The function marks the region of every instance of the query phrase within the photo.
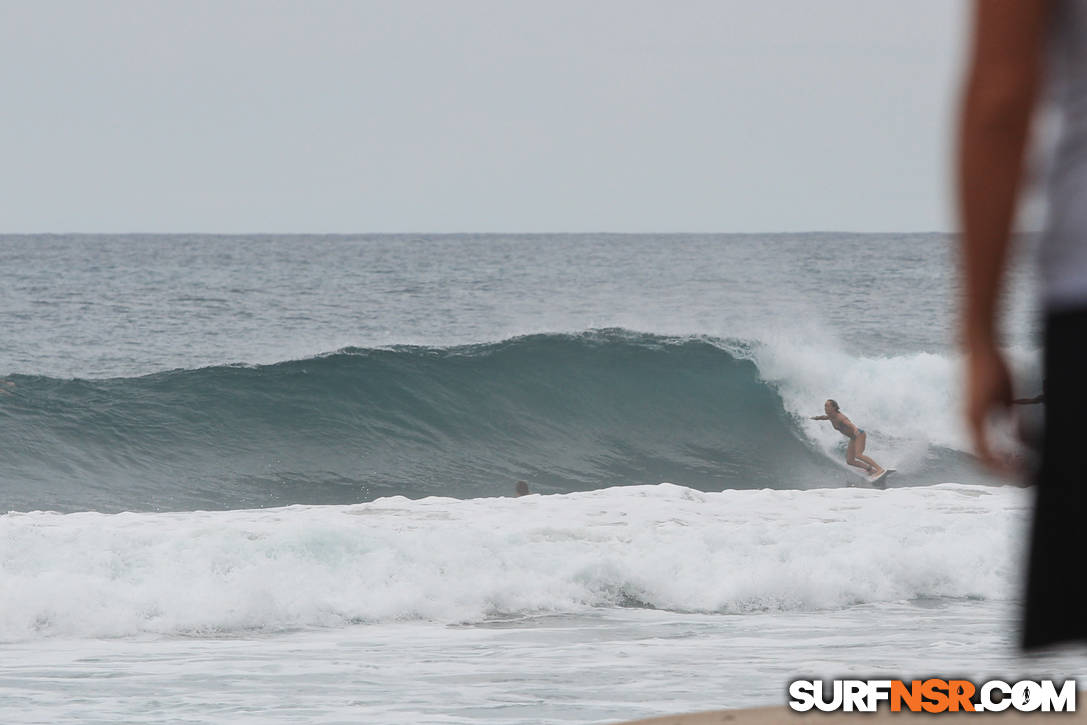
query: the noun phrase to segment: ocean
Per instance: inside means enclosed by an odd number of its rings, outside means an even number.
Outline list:
[[[0,235],[0,331],[0,614],[0,722],[602,723],[685,711],[782,704],[790,679],[837,676],[1084,679],[1081,653],[1066,649],[1025,657],[1016,648],[1022,566],[1032,490],[975,468],[960,418],[955,240],[947,234],[747,234],[743,235]],[[1039,330],[1029,238],[1006,291],[1007,343],[1023,397],[1039,391]],[[815,417],[829,397],[868,434],[866,454],[897,471],[876,491],[844,463],[844,438]],[[1036,426],[1037,410],[1023,408],[1021,426]],[[513,497],[517,480],[528,483],[530,496]]]

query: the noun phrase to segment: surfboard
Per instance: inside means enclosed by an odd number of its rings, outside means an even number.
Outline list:
[[[897,469],[889,468],[878,476],[874,477],[858,472],[859,483],[856,478],[850,480],[845,484],[849,487],[886,489],[886,478]]]
[[[886,488],[886,478],[897,469],[889,468],[884,470],[881,474],[875,477],[868,477],[867,480],[873,486],[879,488]]]

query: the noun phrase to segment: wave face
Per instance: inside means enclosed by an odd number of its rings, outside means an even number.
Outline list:
[[[195,634],[265,631],[419,619],[454,623],[621,606],[712,613],[835,610],[859,604],[942,598],[1010,599],[1018,584],[1016,560],[1029,505],[1029,492],[1011,487],[945,485],[888,490],[730,491],[705,493],[667,483],[557,495],[463,500],[433,497],[418,501],[397,497],[348,506],[304,506],[244,511],[100,514],[14,513],[0,516],[0,631],[0,642],[55,636],[128,636],[142,633]]]
[[[0,415],[0,493],[7,510],[136,511],[251,508],[301,503],[350,504],[390,495],[472,497],[510,494],[515,480],[525,479],[535,492],[554,493],[669,481],[704,490],[841,486],[847,478],[836,455],[809,435],[810,422],[790,411],[778,391],[802,399],[780,383],[764,382],[747,346],[702,338],[674,338],[610,330],[587,333],[534,335],[495,343],[445,348],[409,347],[349,349],[310,359],[260,366],[227,366],[165,372],[144,377],[81,381],[15,375],[15,394],[3,398]],[[959,468],[950,450],[930,467],[932,476]]]

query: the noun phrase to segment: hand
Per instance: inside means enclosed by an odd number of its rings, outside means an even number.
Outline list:
[[[1006,474],[1016,473],[1015,467],[1007,457],[998,455],[991,447],[985,425],[991,413],[998,411],[1006,412],[1010,409],[1012,398],[1012,388],[1010,376],[1003,356],[994,345],[980,345],[968,349],[966,357],[966,414],[968,427],[977,456],[982,463],[996,472]]]

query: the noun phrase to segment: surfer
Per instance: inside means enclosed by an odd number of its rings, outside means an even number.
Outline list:
[[[515,489],[516,497],[519,497],[527,495],[530,493],[527,482],[523,480],[516,481]]]
[[[865,469],[869,476],[879,477],[886,470],[869,457],[863,454],[866,442],[866,433],[850,421],[840,410],[838,403],[832,399],[828,399],[824,405],[825,415],[815,416],[811,420],[829,420],[833,427],[849,439],[846,460],[847,464]]]

